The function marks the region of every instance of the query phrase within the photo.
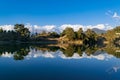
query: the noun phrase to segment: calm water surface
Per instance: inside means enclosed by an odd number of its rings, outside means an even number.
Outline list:
[[[69,46],[66,48],[54,47],[38,46],[34,46],[24,45],[26,46],[20,45],[3,45],[5,46],[0,46],[0,80],[120,80],[120,58],[119,48],[108,47],[100,48],[93,47],[91,48],[83,46]]]

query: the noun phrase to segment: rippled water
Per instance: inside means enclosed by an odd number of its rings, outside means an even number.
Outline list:
[[[70,46],[65,49],[62,49],[58,47],[54,47],[36,46],[25,46],[16,45],[12,46],[0,46],[0,55],[1,53],[0,62],[0,80],[119,80],[120,78],[120,61],[119,56],[120,54],[118,50],[120,50],[118,48],[112,49],[114,48],[108,48],[104,50],[103,48],[95,49],[97,48],[90,48],[88,51],[88,47],[83,50],[78,48],[81,48],[82,46],[79,47],[79,46],[70,48]],[[111,53],[109,53],[111,51],[115,51]]]

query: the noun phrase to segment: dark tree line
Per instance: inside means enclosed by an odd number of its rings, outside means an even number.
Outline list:
[[[72,57],[74,54],[75,53],[79,54],[79,56],[83,56],[83,55],[85,52],[87,56],[93,55],[97,56],[96,55],[102,54],[100,52],[106,53],[105,52],[114,56],[118,58],[120,58],[120,52],[118,50],[119,48],[112,44],[108,45],[105,46],[101,48],[99,45],[95,45],[91,46],[87,45],[69,45],[65,48],[53,46],[37,45],[31,45],[27,44],[26,46],[26,44],[18,45],[14,44],[16,45],[1,45],[0,48],[0,56],[4,55],[4,53],[5,55],[7,51],[8,54],[12,54],[15,61],[16,60],[21,60],[25,59],[28,54],[29,56],[29,52],[32,50],[39,51],[39,50],[43,52],[44,55],[44,52],[48,51],[49,52],[55,52],[59,50],[63,52],[63,54],[67,57]]]
[[[6,54],[7,51],[8,54],[12,54],[15,61],[16,60],[22,60],[26,57],[24,56],[27,56],[30,51],[30,45],[26,44],[18,45],[14,44],[16,45],[12,44],[13,45],[3,44],[5,45],[1,45],[0,48],[0,56],[4,54]]]
[[[85,31],[84,32],[82,28],[81,28],[77,31],[76,32],[72,29],[74,28],[67,27],[60,35],[62,37],[64,37],[64,39],[67,38],[66,40],[70,41],[81,40],[82,40],[84,44],[90,44],[88,45],[97,44],[101,43],[101,44],[105,42],[103,41],[106,41],[110,43],[117,43],[118,44],[119,43],[120,45],[120,26],[116,26],[118,27],[113,28],[115,29],[107,30],[106,33],[97,34],[96,32],[91,30],[92,29],[88,29]]]
[[[66,36],[66,38],[70,41],[78,40],[82,40],[85,44],[89,44],[87,43],[91,44],[95,44],[97,41],[97,36],[98,36],[95,32],[90,29],[86,29],[88,30],[84,32],[81,27],[76,33],[72,28],[68,27],[60,34],[62,36],[60,37]]]
[[[15,41],[13,42],[18,41],[25,41],[23,42],[29,41],[30,37],[30,32],[28,28],[25,28],[23,24],[17,24],[14,26],[14,30],[10,31],[3,30],[1,27],[0,32],[0,41]]]
[[[25,27],[24,24],[15,24],[14,26],[14,30],[10,31],[3,30],[1,27],[0,32],[0,41],[21,41],[22,42],[35,41],[33,40],[38,41],[44,37],[49,38],[47,37],[52,38],[58,38],[59,36],[60,35],[55,32],[51,32],[47,33],[45,32],[33,34],[32,35],[28,28]],[[40,36],[41,35],[43,36]]]
[[[88,30],[84,31],[83,30],[81,27],[78,31],[74,31],[73,28],[68,27],[59,34],[56,32],[48,32],[42,31],[44,32],[40,33],[31,34],[28,28],[25,27],[24,24],[15,24],[14,26],[14,30],[10,31],[3,30],[1,27],[0,32],[0,41],[15,42],[28,42],[35,41],[33,42],[40,41],[49,41],[46,39],[53,38],[59,38],[64,37],[63,40],[68,40],[65,42],[79,40],[83,41],[84,44],[90,44],[88,45],[96,44],[101,42],[101,43],[105,40],[110,42],[119,43],[120,41],[120,26],[117,27],[113,29],[106,31],[106,33],[100,34],[95,33],[97,32],[90,30],[92,29],[86,29]]]

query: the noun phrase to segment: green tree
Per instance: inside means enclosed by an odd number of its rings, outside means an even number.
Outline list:
[[[73,28],[67,27],[65,30],[65,34],[69,40],[74,40],[75,38],[75,34]]]
[[[55,32],[51,32],[50,35],[51,37],[56,38],[60,37],[60,35],[59,34]]]
[[[113,29],[116,33],[120,33],[120,26],[117,26],[117,27]]]
[[[0,33],[4,32],[3,31],[2,27],[1,29],[0,27]]]
[[[83,31],[82,28],[79,28],[78,32],[77,33],[77,39],[79,39],[83,40],[85,36]]]
[[[86,38],[85,39],[85,43],[87,43],[91,44],[91,45],[96,43],[97,39],[97,34],[93,31],[91,29],[87,29],[86,33],[85,31]]]
[[[29,29],[24,27],[24,24],[16,24],[14,28],[17,33],[18,33],[19,39],[23,41],[27,41],[30,37],[30,33]]]
[[[65,36],[65,31],[64,29],[62,33],[60,33],[60,35],[61,37]]]

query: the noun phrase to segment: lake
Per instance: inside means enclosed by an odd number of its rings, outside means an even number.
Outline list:
[[[118,47],[109,45],[101,47],[95,46],[73,45],[64,46],[42,45],[32,45],[25,44],[21,45],[1,45],[0,48],[0,80],[120,80],[120,48]]]

